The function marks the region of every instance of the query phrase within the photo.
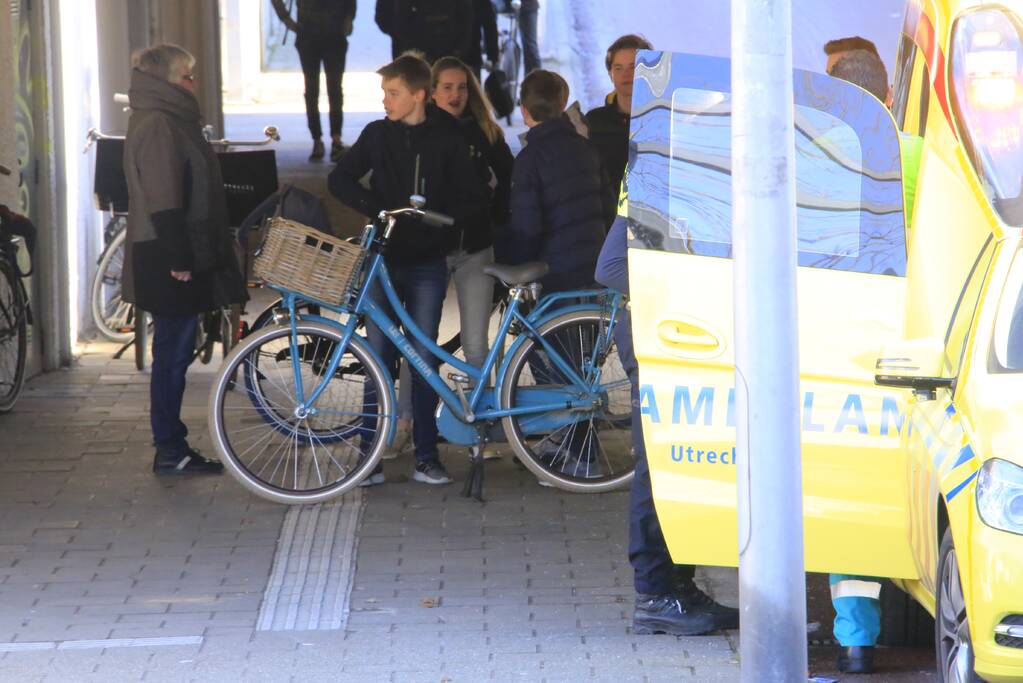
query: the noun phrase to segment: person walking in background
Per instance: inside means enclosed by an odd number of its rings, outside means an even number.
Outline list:
[[[538,0],[523,0],[519,12],[519,22],[523,51],[523,57],[525,73],[527,74],[534,70],[542,68],[538,39],[538,24],[539,4]]]
[[[503,130],[496,122],[478,81],[466,64],[454,57],[443,57],[435,63],[432,70],[433,100],[437,107],[453,116],[467,145],[481,185],[487,192],[490,211],[481,224],[462,232],[462,240],[456,251],[448,256],[448,267],[456,288],[459,305],[461,341],[467,363],[482,368],[489,349],[488,336],[490,314],[493,306],[494,279],[483,273],[483,268],[494,261],[494,227],[507,224],[513,157],[504,139]]]
[[[471,46],[473,38],[474,18],[473,0],[377,0],[375,19],[380,30],[392,38],[392,56],[396,58],[409,50],[420,51],[430,65],[443,56],[455,56],[468,63],[471,59]]]
[[[466,63],[472,68],[477,81],[481,76],[481,71],[484,64],[484,54],[491,65],[497,64],[499,56],[499,45],[496,13],[491,0],[474,0],[473,25],[468,57]]]
[[[180,416],[187,369],[193,360],[198,314],[247,300],[245,285],[237,263],[229,229],[227,205],[218,159],[202,132],[199,104],[195,96],[194,57],[178,46],[161,43],[136,55],[129,93],[131,112],[125,143],[124,166],[129,195],[124,278],[124,300],[153,315],[154,327],[150,389],[150,418],[155,450],[153,469],[157,474],[218,473],[224,468],[220,462],[202,457],[187,441],[188,430]]]
[[[281,21],[295,34],[295,45],[299,55],[305,82],[305,103],[309,130],[313,140],[313,148],[309,158],[313,160],[324,159],[325,153],[319,107],[319,83],[321,62],[325,76],[329,107],[329,121],[332,144],[329,158],[336,163],[345,151],[341,139],[343,120],[343,95],[342,82],[348,47],[348,37],[352,33],[357,0],[297,0],[297,19],[291,17],[283,0],[270,0]]]
[[[434,228],[408,216],[400,219],[385,251],[385,264],[399,298],[418,327],[431,339],[436,341],[448,280],[447,256],[466,244],[475,244],[474,232],[486,223],[486,201],[466,145],[452,116],[427,105],[431,84],[430,66],[417,55],[406,54],[380,69],[386,118],[369,124],[328,178],[329,191],[346,205],[369,217],[382,210],[408,206],[410,194],[424,195],[427,209],[451,216],[456,221],[452,227]],[[413,430],[416,463],[412,479],[429,484],[446,484],[452,481],[439,458],[437,428],[434,414],[439,397],[418,371],[412,376]],[[396,367],[397,350],[381,329],[371,323],[367,324],[367,339],[389,368]],[[435,373],[440,362],[418,341],[411,342],[418,353]],[[365,480],[371,485],[385,482],[382,465]],[[387,306],[381,287],[374,294],[375,301]],[[360,182],[371,172],[368,190]],[[367,404],[377,400],[374,396],[366,396]]]
[[[605,58],[605,66],[613,86],[613,91],[608,97],[605,105],[589,111],[586,115],[590,139],[599,153],[613,191],[617,194],[621,185],[628,159],[629,127],[636,57],[637,51],[641,49],[652,49],[652,45],[641,36],[629,34],[616,39],[608,49]]]

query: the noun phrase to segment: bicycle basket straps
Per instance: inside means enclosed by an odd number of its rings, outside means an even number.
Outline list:
[[[266,241],[254,263],[253,272],[255,276],[271,284],[297,292],[307,297],[333,304],[343,303],[359,276],[364,253],[362,248],[286,218],[271,217]]]

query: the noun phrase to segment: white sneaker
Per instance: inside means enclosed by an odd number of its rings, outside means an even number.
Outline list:
[[[365,488],[383,484],[386,481],[384,472],[382,467],[378,467],[375,471],[358,483],[358,487]]]

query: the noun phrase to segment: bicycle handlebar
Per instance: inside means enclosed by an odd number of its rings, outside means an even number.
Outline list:
[[[277,127],[273,125],[264,126],[263,132],[265,139],[257,141],[234,141],[227,139],[209,139],[212,134],[212,127],[208,126],[204,129],[204,133],[207,134],[209,143],[214,146],[233,147],[257,147],[269,145],[272,142],[280,142],[280,135]]]
[[[409,215],[418,218],[428,225],[435,227],[451,226],[455,223],[452,217],[436,212],[415,207],[409,207],[400,209],[388,211],[381,211],[378,218],[382,221],[387,221],[389,225],[388,233],[398,217],[404,215]]]

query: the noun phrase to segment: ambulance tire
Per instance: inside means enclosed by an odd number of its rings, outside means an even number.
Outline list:
[[[934,638],[934,619],[923,607],[907,593],[887,579],[883,583],[880,597],[881,609],[881,629],[877,644],[892,647],[926,647],[933,646]]]

